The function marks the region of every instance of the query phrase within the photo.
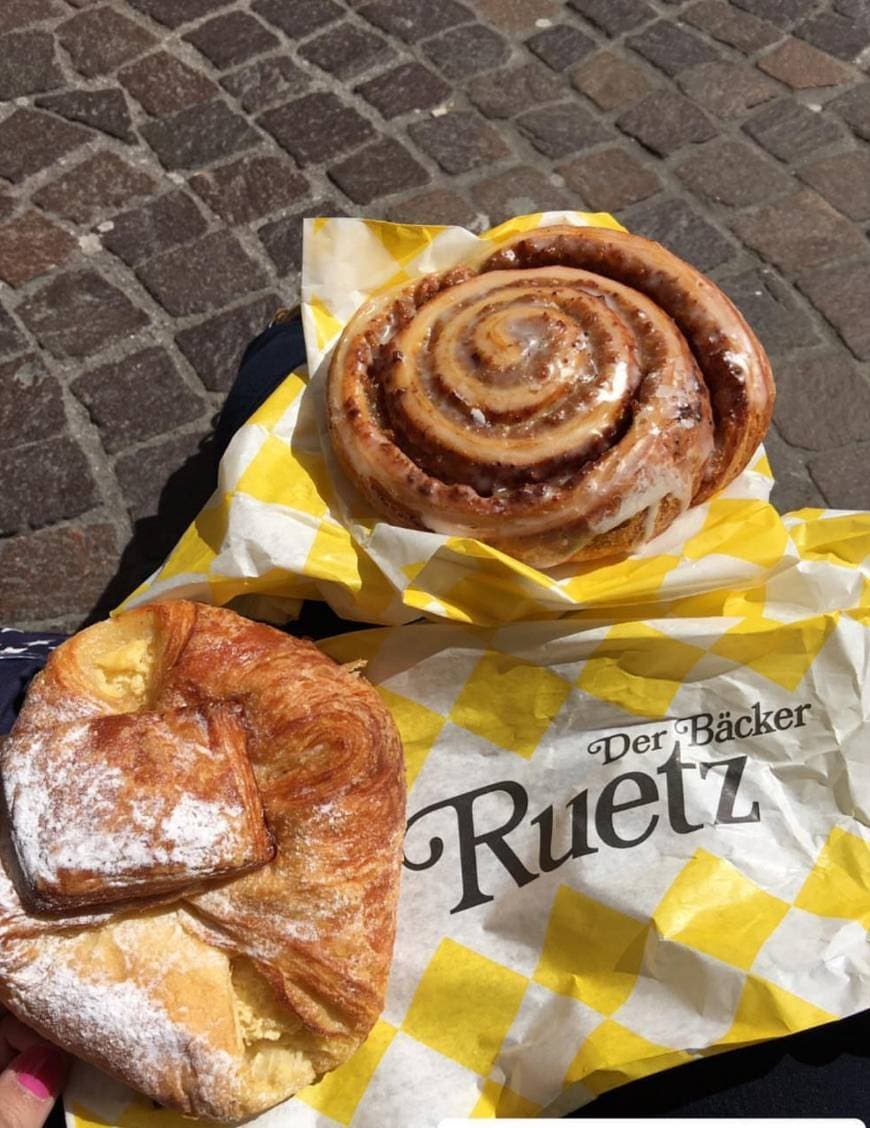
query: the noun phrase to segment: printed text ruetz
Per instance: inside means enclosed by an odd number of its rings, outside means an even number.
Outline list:
[[[417,823],[439,810],[452,809],[455,814],[462,894],[450,913],[459,913],[495,899],[481,887],[478,862],[479,852],[487,849],[520,888],[575,859],[598,853],[601,846],[625,850],[646,841],[664,818],[674,833],[685,835],[709,826],[759,822],[761,814],[758,802],[741,802],[740,789],[748,757],[744,754],[724,759],[696,761],[684,759],[681,750],[719,744],[805,727],[811,704],[765,710],[757,702],[749,712],[732,718],[729,710],[714,714],[704,712],[677,719],[653,733],[646,732],[633,736],[620,732],[597,736],[585,750],[610,765],[630,753],[641,755],[664,751],[672,732],[682,739],[673,740],[668,758],[650,773],[631,769],[609,780],[596,796],[585,788],[565,803],[571,822],[567,848],[559,851],[554,844],[555,806],[549,804],[527,822],[537,828],[537,855],[533,869],[530,859],[523,860],[508,839],[525,821],[530,805],[528,790],[516,780],[501,780],[429,805],[412,815],[407,824],[408,836]],[[697,772],[701,781],[711,781],[707,814],[687,812],[683,773]],[[481,826],[479,800],[492,794],[503,794],[509,799],[510,813],[498,826]],[[435,835],[428,841],[428,854],[422,861],[405,855],[405,867],[418,872],[433,867],[444,854],[444,840]],[[643,827],[629,834],[618,818],[622,813],[664,802],[664,810],[651,810]]]

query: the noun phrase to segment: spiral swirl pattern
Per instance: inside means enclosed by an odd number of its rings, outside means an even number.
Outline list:
[[[328,385],[328,413],[333,446],[346,473],[378,511],[399,525],[478,538],[541,567],[628,551],[665,529],[682,510],[728,484],[743,468],[769,425],[774,393],[768,358],[734,306],[709,280],[655,243],[623,233],[593,228],[552,227],[521,235],[475,266],[430,276],[365,303],[347,326],[332,357]]]

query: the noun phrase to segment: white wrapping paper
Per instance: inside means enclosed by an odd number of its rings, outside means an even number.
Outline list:
[[[497,629],[427,624],[355,632],[323,644],[340,661],[362,658],[403,733],[409,782],[409,824],[395,957],[384,1014],[364,1048],[340,1070],[255,1122],[271,1128],[434,1127],[445,1117],[535,1117],[572,1109],[617,1084],[712,1053],[825,1023],[870,1006],[870,766],[870,584],[870,515],[807,512],[787,520],[796,559],[765,586],[728,593],[726,613],[608,623],[518,623]],[[70,1128],[109,1124],[135,1128],[176,1122],[82,1068],[69,1092]]]
[[[444,1117],[538,1117],[573,1109],[616,1085],[720,1051],[828,1022],[870,1006],[870,766],[870,515],[804,510],[781,518],[767,501],[772,478],[763,451],[725,493],[683,515],[662,537],[624,561],[543,573],[473,541],[395,528],[355,509],[323,440],[321,396],[328,349],[357,306],[380,287],[451,265],[479,246],[478,237],[458,229],[414,228],[357,220],[316,220],[307,228],[303,298],[311,377],[293,373],[235,437],[222,462],[219,489],[166,562],[129,603],[169,596],[228,603],[251,614],[286,616],[304,597],[325,599],[342,615],[388,624],[323,644],[339,661],[362,659],[404,736],[410,815],[394,964],[384,1013],[363,1049],[341,1069],[253,1123],[271,1128],[434,1128]],[[66,1101],[70,1128],[179,1128],[185,1122],[84,1066],[76,1070]],[[495,244],[518,228],[553,221],[611,223],[609,216],[524,216],[482,237]],[[441,622],[402,626],[421,615]]]

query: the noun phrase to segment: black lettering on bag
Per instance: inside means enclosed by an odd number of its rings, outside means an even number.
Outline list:
[[[658,800],[658,791],[654,778],[641,772],[627,772],[609,781],[602,791],[597,804],[595,815],[595,824],[598,835],[604,844],[613,847],[623,849],[640,844],[648,838],[657,825],[659,816],[655,813],[651,816],[648,824],[642,833],[630,839],[623,838],[618,834],[614,825],[614,815],[620,812],[647,805]],[[636,799],[616,803],[616,791],[620,785],[631,782],[635,783],[639,793]]]
[[[656,769],[657,773],[665,776],[668,811],[671,827],[677,834],[686,834],[701,829],[703,825],[688,822],[686,812],[685,793],[682,776],[682,771],[694,771],[696,767],[695,763],[683,762],[680,756],[680,742],[676,741],[671,755],[666,762]]]
[[[480,887],[478,874],[477,853],[479,847],[487,847],[520,888],[540,876],[528,870],[504,839],[521,823],[528,810],[528,794],[521,785],[513,781],[502,781],[431,805],[418,812],[408,821],[407,831],[422,818],[436,810],[452,807],[456,814],[462,886],[462,898],[449,912],[456,913],[493,900],[493,896],[483,892]],[[481,831],[475,825],[474,804],[480,797],[502,791],[512,799],[513,808],[508,818],[501,826]],[[424,862],[412,862],[405,855],[405,867],[418,871],[427,869],[436,864],[443,854],[444,844],[440,837],[435,836],[429,841],[430,855]]]
[[[712,762],[700,762],[699,767],[702,779],[706,778],[709,772],[717,768],[724,768],[725,771],[715,819],[716,824],[734,824],[756,822],[760,821],[760,813],[758,801],[753,802],[748,813],[739,816],[734,813],[735,804],[743,773],[748,757],[744,755],[724,761]]]

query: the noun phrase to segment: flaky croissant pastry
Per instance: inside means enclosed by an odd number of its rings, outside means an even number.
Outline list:
[[[382,1009],[393,943],[405,812],[404,762],[395,725],[372,687],[306,643],[222,609],[182,601],[154,604],[89,628],[62,645],[35,679],[15,727],[0,752],[3,807],[0,883],[0,1002],[40,1033],[160,1102],[190,1115],[234,1122],[272,1106],[345,1061],[363,1041]]]
[[[333,354],[328,377],[328,424],[333,447],[346,475],[378,513],[401,526],[475,537],[537,567],[547,567],[632,551],[668,527],[681,512],[728,485],[745,467],[769,427],[775,397],[770,365],[761,345],[732,303],[711,281],[655,242],[622,232],[592,227],[552,226],[520,234],[476,264],[425,277],[367,301],[348,323]]]

